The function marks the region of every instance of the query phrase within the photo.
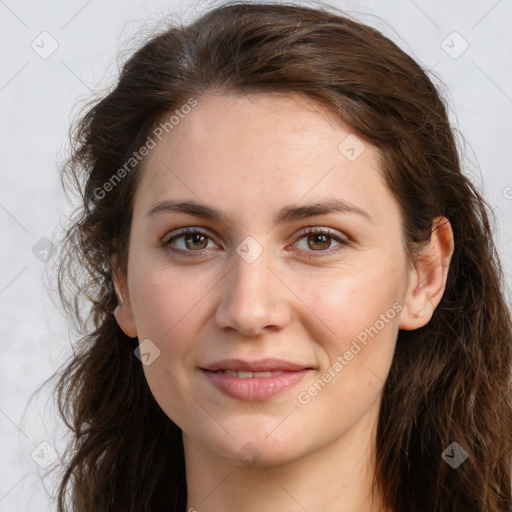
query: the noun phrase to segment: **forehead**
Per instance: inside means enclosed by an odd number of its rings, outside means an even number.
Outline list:
[[[188,198],[212,204],[227,210],[231,208],[239,215],[253,216],[259,204],[259,212],[281,204],[296,203],[302,199],[317,199],[327,195],[338,194],[348,201],[367,209],[387,209],[391,198],[385,186],[378,165],[378,152],[374,147],[357,138],[353,131],[333,114],[311,99],[298,95],[259,94],[243,96],[206,96],[165,135],[147,157],[141,170],[142,176],[136,195],[135,208],[149,208],[151,204],[171,198]]]

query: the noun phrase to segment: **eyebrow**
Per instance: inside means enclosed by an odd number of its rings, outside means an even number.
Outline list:
[[[331,198],[320,202],[316,202],[299,206],[287,206],[279,210],[274,219],[275,224],[283,223],[305,218],[333,213],[345,213],[358,214],[373,223],[373,219],[367,211],[351,203],[339,199]],[[227,216],[223,211],[191,200],[183,201],[177,201],[165,200],[156,204],[147,212],[147,216],[151,217],[157,214],[173,212],[182,213],[214,221],[227,221]]]

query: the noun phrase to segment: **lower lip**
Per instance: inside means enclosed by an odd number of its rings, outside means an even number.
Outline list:
[[[305,370],[298,371],[286,371],[281,374],[268,377],[261,377],[241,378],[220,372],[215,372],[206,370],[202,370],[203,373],[215,387],[229,397],[241,400],[263,400],[274,396],[295,385],[313,370]]]

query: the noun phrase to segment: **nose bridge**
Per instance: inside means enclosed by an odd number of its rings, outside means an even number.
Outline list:
[[[256,335],[263,329],[270,326],[283,327],[289,320],[289,307],[287,303],[282,284],[271,270],[271,259],[268,251],[261,250],[259,255],[255,256],[255,247],[245,247],[245,253],[243,242],[237,249],[237,254],[233,254],[232,268],[225,280],[222,292],[222,297],[217,309],[216,320],[220,328],[232,328],[246,335]]]
[[[272,293],[270,279],[274,277],[269,268],[268,256],[263,254],[253,261],[248,261],[238,255],[233,258],[233,267],[230,285],[231,291],[239,299],[251,298],[258,301],[262,298]]]

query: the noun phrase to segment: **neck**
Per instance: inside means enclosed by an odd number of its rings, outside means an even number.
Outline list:
[[[362,419],[358,424],[333,443],[315,450],[300,458],[290,462],[250,468],[227,462],[213,454],[194,440],[183,434],[187,479],[187,511],[210,512],[260,512],[264,510],[277,510],[284,512],[303,510],[310,512],[379,512],[383,509],[377,496],[372,502],[372,484],[375,468],[374,448],[377,416],[372,415]]]

